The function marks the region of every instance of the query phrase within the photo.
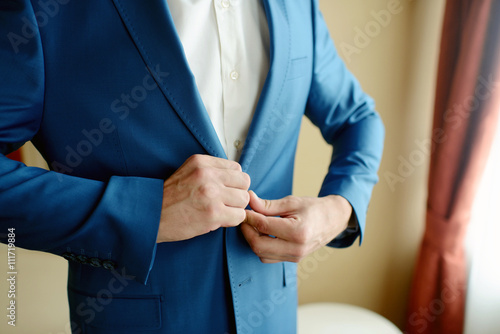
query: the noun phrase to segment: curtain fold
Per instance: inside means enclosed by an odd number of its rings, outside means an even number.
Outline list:
[[[7,157],[13,160],[20,161],[22,161],[22,158],[21,149],[19,149],[7,155]]]
[[[406,329],[407,333],[431,334],[440,333],[447,334],[462,333],[465,307],[466,267],[464,252],[464,241],[474,199],[481,175],[484,169],[496,129],[497,119],[500,108],[498,52],[499,27],[498,0],[448,0],[446,6],[442,34],[433,122],[431,158],[429,175],[426,226],[416,265],[410,296]]]

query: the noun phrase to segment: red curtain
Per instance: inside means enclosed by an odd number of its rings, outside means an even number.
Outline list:
[[[18,150],[7,155],[7,157],[13,160],[22,161],[21,149]]]
[[[406,332],[412,334],[443,333],[449,334],[462,333],[465,309],[466,267],[464,252],[464,239],[475,195],[493,140],[500,108],[499,78],[499,0],[449,0],[446,5],[441,44],[433,124],[433,137],[428,189],[426,227],[417,262],[410,295]]]

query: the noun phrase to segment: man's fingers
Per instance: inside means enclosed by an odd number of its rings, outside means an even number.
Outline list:
[[[237,162],[205,155],[193,155],[164,182],[162,208],[160,225],[157,242],[184,240],[213,231],[221,227],[231,227],[239,225],[246,217],[245,209],[249,202],[248,189],[250,185],[250,178],[247,174],[242,172],[241,167]]]
[[[234,227],[240,225],[246,218],[245,210],[240,208],[226,207],[225,206],[224,212],[219,218],[220,227]]]
[[[247,191],[250,186],[250,176],[246,173],[242,172],[238,163],[219,158],[216,158],[209,156],[196,155],[189,158],[190,164],[185,167],[185,172],[183,173],[190,175],[195,183],[204,184],[208,182],[217,182],[227,187],[241,189]]]
[[[283,262],[281,261],[298,262],[306,255],[305,249],[301,246],[279,238],[275,238],[259,233],[253,226],[243,223],[241,227],[242,232],[247,241],[254,252],[261,260],[263,262],[268,263]]]
[[[244,209],[246,208],[249,202],[249,195],[247,191],[239,189],[229,188],[225,188],[221,195],[221,199],[224,204],[229,207]]]
[[[265,216],[257,212],[249,210],[246,210],[246,218],[245,222],[249,225],[253,227],[262,234],[271,235],[283,240],[292,241],[297,241],[296,232],[296,227],[297,227],[292,218],[270,217]]]
[[[267,216],[280,216],[289,214],[298,208],[300,199],[296,197],[292,196],[288,196],[284,198],[276,200],[267,200],[259,198],[255,192],[250,191],[250,205],[253,210]]]
[[[251,181],[250,176],[246,173],[240,171],[232,170],[218,170],[218,175],[223,185],[227,187],[241,189],[247,191],[250,186]]]
[[[184,164],[188,165],[192,165],[194,167],[210,167],[222,169],[228,169],[232,170],[241,171],[242,170],[240,164],[234,161],[207,155],[196,154],[188,158]]]
[[[264,263],[270,264],[283,262],[283,260],[275,260],[262,257],[260,257],[261,262]]]

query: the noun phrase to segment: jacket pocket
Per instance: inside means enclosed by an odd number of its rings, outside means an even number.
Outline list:
[[[160,329],[162,324],[161,319],[161,296],[124,296],[116,297],[109,291],[105,289],[99,291],[96,295],[86,294],[70,289],[68,295],[71,311],[71,317],[74,322],[87,329],[85,333],[94,333],[91,328],[100,329],[105,329],[107,333],[115,333],[114,331],[123,333],[148,331],[153,330]]]

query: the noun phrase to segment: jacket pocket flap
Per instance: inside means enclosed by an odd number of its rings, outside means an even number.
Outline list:
[[[161,296],[125,296],[115,297],[108,291],[104,292],[100,291],[94,296],[80,293],[71,289],[68,292],[70,303],[73,306],[72,315],[77,317],[79,322],[83,323],[89,327],[118,330],[128,330],[133,331],[152,330],[161,328]]]

